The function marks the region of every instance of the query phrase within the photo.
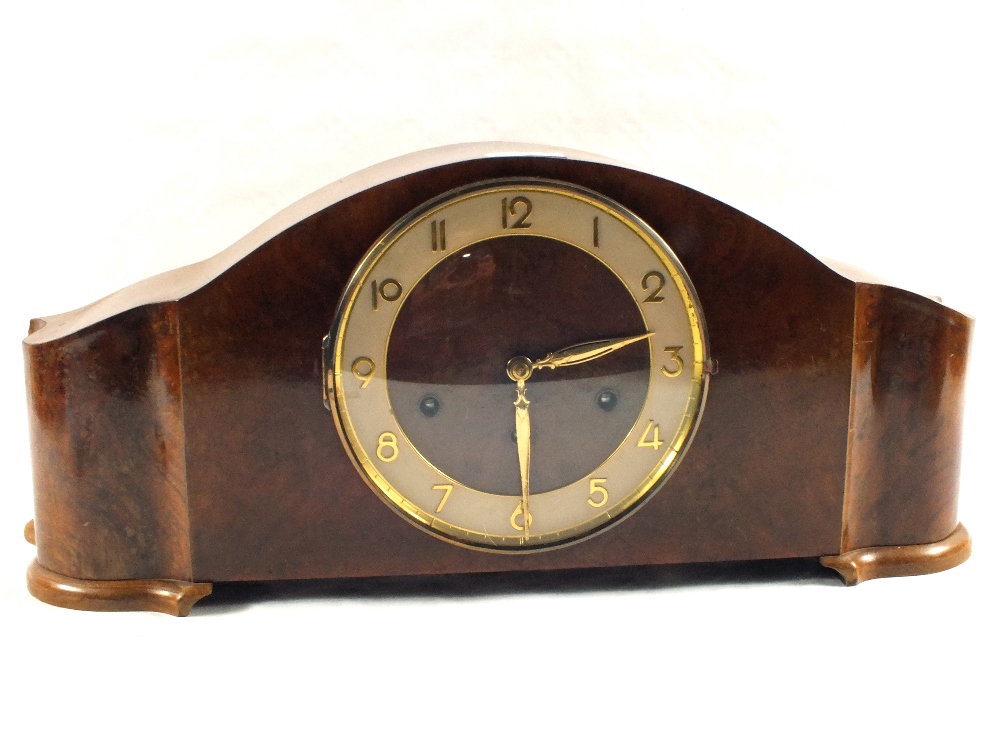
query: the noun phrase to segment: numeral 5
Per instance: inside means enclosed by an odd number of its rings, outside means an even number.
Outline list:
[[[592,478],[590,481],[590,492],[591,496],[587,499],[588,504],[596,509],[602,507],[609,501],[609,494],[605,488],[601,485],[608,480],[605,478]],[[600,500],[596,501],[592,497],[596,494],[600,495]]]

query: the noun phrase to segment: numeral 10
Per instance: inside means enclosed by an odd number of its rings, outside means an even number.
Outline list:
[[[393,302],[399,299],[402,294],[402,286],[397,280],[389,278],[379,283],[375,280],[371,280],[371,289],[372,307],[373,311],[377,311],[379,298],[387,302]]]

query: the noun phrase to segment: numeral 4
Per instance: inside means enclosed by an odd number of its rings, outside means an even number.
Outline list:
[[[649,447],[656,451],[664,444],[660,439],[659,428],[651,419],[647,425],[643,433],[638,442],[638,447]],[[651,430],[652,432],[652,440],[649,439]]]

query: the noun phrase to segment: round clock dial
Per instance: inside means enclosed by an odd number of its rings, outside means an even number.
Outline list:
[[[349,283],[331,331],[327,390],[338,428],[363,477],[388,503],[421,527],[458,543],[502,551],[528,551],[573,541],[611,525],[649,496],[672,471],[694,433],[707,385],[705,328],[695,293],[675,254],[650,228],[620,205],[582,188],[557,182],[521,179],[479,183],[441,196],[401,219],[368,252]]]

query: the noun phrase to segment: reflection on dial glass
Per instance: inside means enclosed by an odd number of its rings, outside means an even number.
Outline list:
[[[538,359],[564,346],[645,332],[645,322],[630,292],[614,273],[594,257],[563,242],[545,237],[517,236],[484,240],[441,262],[419,281],[398,313],[389,340],[387,360],[388,389],[395,418],[415,448],[446,475],[483,492],[511,496],[520,495],[517,447],[514,438],[513,384],[505,372],[508,360],[518,355]],[[615,451],[633,427],[646,398],[650,369],[649,346],[643,342],[579,365],[535,372],[530,378],[532,491],[540,494],[569,484],[591,473]],[[441,405],[432,415],[423,407],[425,399]]]

